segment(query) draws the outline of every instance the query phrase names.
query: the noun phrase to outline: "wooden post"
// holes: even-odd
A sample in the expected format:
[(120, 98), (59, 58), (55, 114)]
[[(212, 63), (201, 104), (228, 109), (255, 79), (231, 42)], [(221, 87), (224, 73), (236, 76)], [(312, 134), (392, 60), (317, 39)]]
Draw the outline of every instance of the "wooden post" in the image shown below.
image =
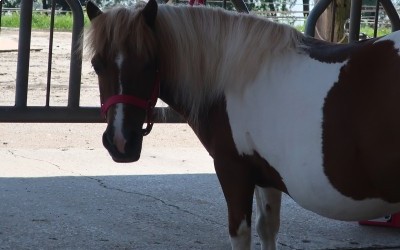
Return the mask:
[(326, 11), (322, 14), (316, 25), (316, 33), (315, 37), (319, 39), (333, 42), (348, 43), (348, 38), (346, 37), (344, 28), (346, 21), (350, 16), (350, 0), (333, 0)]

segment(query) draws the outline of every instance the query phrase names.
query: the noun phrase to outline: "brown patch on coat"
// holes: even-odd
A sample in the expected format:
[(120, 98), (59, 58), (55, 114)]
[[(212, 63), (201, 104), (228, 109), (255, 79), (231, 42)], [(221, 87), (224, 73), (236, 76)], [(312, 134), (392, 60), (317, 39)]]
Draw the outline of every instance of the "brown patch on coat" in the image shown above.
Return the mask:
[[(210, 106), (210, 109), (199, 114), (199, 118), (197, 123), (189, 122), (189, 124), (214, 160), (215, 169), (218, 177), (228, 206), (229, 228), (230, 235), (234, 237), (237, 236), (237, 230), (245, 217), (248, 226), (251, 225), (253, 198), (255, 185), (266, 187), (272, 187), (287, 193), (287, 189), (280, 175), (268, 162), (255, 152), (252, 156), (247, 155), (243, 156), (239, 155), (234, 142), (228, 116), (226, 110), (226, 103), (223, 96)], [(161, 99), (167, 103), (175, 110), (181, 114), (187, 119), (190, 113), (190, 109), (177, 104), (172, 91), (165, 82), (161, 86)]]
[[(223, 162), (228, 160), (226, 158), (232, 158), (243, 163), (242, 164), (241, 168), (244, 168), (251, 172), (251, 181), (256, 185), (263, 187), (272, 187), (287, 193), (287, 189), (279, 173), (264, 159), (256, 152), (252, 155), (239, 155), (234, 142), (228, 116), (226, 110), (226, 103), (224, 98), (221, 98), (220, 101), (216, 102), (210, 109), (208, 113), (203, 115), (200, 119), (198, 129), (194, 129), (202, 143), (213, 158), (215, 160)], [(227, 167), (228, 170), (233, 172), (236, 170)]]
[(194, 128), (194, 130), (203, 144), (214, 160), (215, 169), (225, 196), (227, 202), (229, 214), (229, 231), (231, 236), (237, 236), (237, 230), (245, 217), (248, 225), (251, 226), (251, 219), (254, 189), (255, 185), (266, 187), (272, 187), (287, 193), (287, 189), (279, 173), (264, 159), (256, 152), (252, 155), (239, 155), (233, 140), (232, 134), (226, 109), (226, 104), (224, 98), (222, 98), (212, 106), (207, 114), (200, 116), (198, 129)]
[(380, 198), (391, 203), (400, 202), (400, 62), (400, 58), (393, 42), (388, 40), (375, 43), (368, 43), (352, 54), (347, 64), (341, 68), (339, 78), (327, 95), (323, 109), (324, 118), (323, 123), (323, 156), (325, 173), (334, 187), (341, 193), (356, 200), (361, 200), (369, 198)]

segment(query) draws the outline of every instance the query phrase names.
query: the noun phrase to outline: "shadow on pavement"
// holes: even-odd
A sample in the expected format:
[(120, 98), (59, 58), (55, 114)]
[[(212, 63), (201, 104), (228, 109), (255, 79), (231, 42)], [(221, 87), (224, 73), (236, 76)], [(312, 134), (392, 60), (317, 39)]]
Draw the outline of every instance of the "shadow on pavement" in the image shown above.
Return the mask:
[[(0, 249), (230, 249), (227, 225), (227, 213), (224, 198), (216, 176), (212, 174), (175, 174), (167, 175), (91, 176), (69, 177), (12, 178), (0, 178)], [(356, 223), (334, 221), (320, 217), (299, 207), (285, 195), (283, 204), (281, 229), (279, 239), (280, 249), (400, 249), (400, 230), (384, 228), (360, 226)], [(258, 237), (254, 236), (253, 241), (256, 249), (260, 249)]]

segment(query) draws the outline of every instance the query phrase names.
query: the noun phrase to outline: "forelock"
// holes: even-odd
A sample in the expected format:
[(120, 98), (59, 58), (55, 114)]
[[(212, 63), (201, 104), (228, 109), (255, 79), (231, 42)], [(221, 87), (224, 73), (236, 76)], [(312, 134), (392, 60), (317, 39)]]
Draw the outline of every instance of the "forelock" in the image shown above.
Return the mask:
[(139, 3), (131, 8), (124, 8), (120, 7), (111, 9), (96, 17), (92, 22), (87, 34), (87, 45), (88, 51), (91, 56), (97, 54), (104, 58), (114, 58), (122, 51), (125, 53), (133, 53), (144, 57), (145, 58), (151, 58), (155, 57), (157, 46), (156, 40), (152, 29), (146, 24), (141, 12), (144, 6), (144, 3)]

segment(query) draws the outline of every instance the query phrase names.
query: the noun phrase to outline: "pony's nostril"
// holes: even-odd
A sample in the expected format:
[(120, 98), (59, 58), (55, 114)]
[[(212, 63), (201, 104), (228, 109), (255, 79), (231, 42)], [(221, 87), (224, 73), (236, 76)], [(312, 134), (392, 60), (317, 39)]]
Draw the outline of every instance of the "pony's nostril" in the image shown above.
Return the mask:
[(103, 133), (102, 141), (105, 148), (109, 149), (109, 148), (112, 144), (112, 137), (110, 137), (108, 133), (107, 132), (107, 131)]
[(142, 133), (138, 133), (134, 131), (123, 131), (122, 136), (118, 136), (113, 129), (107, 129), (103, 134), (103, 144), (108, 151), (112, 157), (114, 161), (119, 162), (133, 162), (137, 161), (140, 157), (142, 147), (143, 137)]
[(127, 141), (126, 140), (124, 137), (120, 137), (114, 136), (113, 141), (113, 143), (117, 149), (120, 153), (125, 154), (126, 150), (125, 152), (125, 146)]

